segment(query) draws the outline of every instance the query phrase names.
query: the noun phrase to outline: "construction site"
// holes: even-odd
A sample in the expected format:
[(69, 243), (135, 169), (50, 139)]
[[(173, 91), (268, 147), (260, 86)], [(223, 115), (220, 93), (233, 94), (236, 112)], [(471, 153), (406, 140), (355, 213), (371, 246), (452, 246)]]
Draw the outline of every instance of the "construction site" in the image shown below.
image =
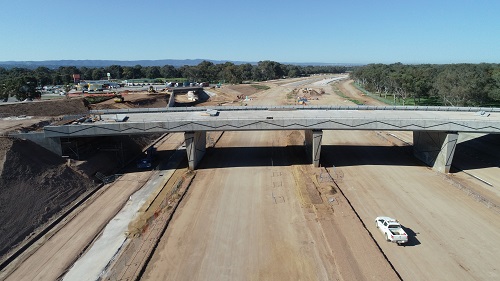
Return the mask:
[[(253, 84), (227, 85), (179, 92), (150, 88), (144, 91), (126, 91), (100, 102), (92, 103), (79, 96), (51, 101), (0, 105), (0, 280), (494, 280), (500, 278), (497, 256), (500, 251), (500, 176), (500, 136), (493, 134), (460, 134), (451, 173), (438, 173), (415, 158), (411, 154), (412, 132), (358, 131), (328, 131), (323, 134), (322, 159), (318, 168), (308, 162), (303, 148), (305, 133), (297, 130), (240, 132), (230, 131), (206, 132), (206, 155), (195, 170), (189, 169), (184, 135), (179, 133), (70, 138), (61, 138), (62, 157), (24, 139), (14, 138), (12, 134), (39, 131), (46, 125), (94, 122), (88, 110), (209, 106), (320, 105), (353, 105), (353, 100), (365, 105), (383, 105), (354, 87), (347, 75), (326, 75), (270, 81)], [(403, 246), (387, 242), (377, 229), (374, 219), (379, 216), (396, 217), (408, 235), (408, 242)]]

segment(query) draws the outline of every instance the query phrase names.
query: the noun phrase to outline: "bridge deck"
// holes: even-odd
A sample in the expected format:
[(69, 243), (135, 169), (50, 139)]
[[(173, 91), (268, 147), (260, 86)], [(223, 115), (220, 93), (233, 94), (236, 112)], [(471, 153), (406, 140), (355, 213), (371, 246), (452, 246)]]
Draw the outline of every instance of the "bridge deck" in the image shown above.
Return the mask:
[(127, 134), (139, 134), (163, 132), (210, 131), (237, 131), (318, 129), (327, 130), (375, 130), (398, 131), (444, 131), (490, 133), (500, 133), (500, 112), (491, 112), (484, 115), (480, 115), (471, 111), (437, 111), (395, 110), (303, 110), (243, 110), (219, 111), (218, 116), (211, 116), (202, 111), (166, 112), (136, 113), (127, 113), (128, 118), (127, 122), (114, 122), (118, 114), (101, 114), (102, 121), (61, 126), (45, 126), (45, 137), (70, 137)]

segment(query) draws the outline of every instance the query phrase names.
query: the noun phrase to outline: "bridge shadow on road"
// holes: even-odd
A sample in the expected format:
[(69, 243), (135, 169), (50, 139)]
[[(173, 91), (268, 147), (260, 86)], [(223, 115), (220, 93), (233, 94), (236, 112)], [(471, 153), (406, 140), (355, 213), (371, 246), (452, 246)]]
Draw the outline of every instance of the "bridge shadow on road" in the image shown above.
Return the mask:
[[(320, 162), (322, 166), (329, 167), (340, 167), (366, 165), (381, 165), (404, 166), (427, 166), (413, 155), (413, 146), (363, 146), (341, 145), (322, 145)], [(498, 135), (487, 135), (473, 139), (457, 144), (450, 173), (455, 173), (464, 170), (470, 170), (494, 167), (500, 167), (500, 134)]]
[(423, 166), (424, 164), (414, 157), (413, 154), (412, 146), (405, 146), (401, 147), (397, 146), (363, 146), (341, 145), (324, 145), (321, 150), (321, 158), (320, 162), (323, 167), (341, 167), (367, 165), (380, 165), (403, 166)]
[(450, 171), (452, 174), (464, 170), (470, 170), (494, 167), (500, 167), (500, 134), (489, 134), (468, 140), (461, 143), (457, 144), (454, 156), (452, 167)]
[(213, 148), (208, 148), (205, 155), (197, 168), (198, 169), (228, 168), (233, 167), (262, 167), (283, 166), (300, 165), (311, 164), (307, 157), (303, 146), (287, 146), (285, 147), (235, 147)]
[[(281, 147), (213, 147), (207, 148), (205, 155), (196, 169), (205, 169), (239, 167), (262, 167), (304, 165), (311, 164), (311, 159), (306, 153), (305, 147), (300, 145)], [(412, 166), (427, 166), (414, 156), (412, 146), (367, 146), (345, 145), (323, 145), (320, 154), (320, 165), (324, 167), (343, 167), (367, 165)], [(500, 135), (487, 135), (458, 144), (453, 162), (456, 166), (452, 167), (451, 173), (466, 169), (478, 169), (488, 167), (500, 167), (500, 149), (494, 149), (500, 145)], [(169, 158), (175, 151), (160, 151), (155, 163), (160, 159), (164, 160)]]

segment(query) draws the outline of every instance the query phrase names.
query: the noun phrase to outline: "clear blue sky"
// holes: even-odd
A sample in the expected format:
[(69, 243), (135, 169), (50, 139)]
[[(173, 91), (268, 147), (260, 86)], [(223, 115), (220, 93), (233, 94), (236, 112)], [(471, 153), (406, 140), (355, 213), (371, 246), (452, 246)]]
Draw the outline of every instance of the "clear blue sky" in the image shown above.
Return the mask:
[(247, 61), (273, 60), (279, 62), (372, 63), (478, 63), (482, 62), (500, 63), (500, 0), (312, 0), (266, 0), (241, 1), (201, 0), (167, 1), (155, 0), (132, 1), (128, 0), (86, 1), (51, 0), (1, 0), (0, 24), (0, 61), (8, 61), (80, 59), (107, 60), (205, 59)]

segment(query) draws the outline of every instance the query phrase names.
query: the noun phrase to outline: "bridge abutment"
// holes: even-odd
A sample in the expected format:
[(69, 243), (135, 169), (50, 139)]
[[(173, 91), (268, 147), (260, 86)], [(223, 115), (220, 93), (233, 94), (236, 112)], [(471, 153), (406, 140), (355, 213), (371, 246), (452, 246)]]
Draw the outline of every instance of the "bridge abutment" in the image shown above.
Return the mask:
[(305, 146), (308, 157), (312, 160), (312, 165), (313, 163), (314, 167), (319, 167), (320, 156), (322, 139), (322, 130), (316, 129), (312, 130), (305, 130)]
[(37, 132), (31, 132), (29, 133), (24, 133), (12, 134), (11, 136), (21, 139), (29, 140), (37, 144), (54, 153), (59, 156), (62, 156), (62, 151), (61, 142), (59, 137), (48, 137), (46, 138), (44, 133), (42, 131), (41, 133)]
[(206, 151), (206, 131), (190, 131), (184, 133), (185, 139), (186, 149), (188, 160), (188, 165), (190, 170), (194, 170), (204, 155)]
[(428, 165), (433, 167), (434, 170), (444, 173), (448, 173), (450, 169), (456, 146), (458, 137), (458, 132), (442, 132), (420, 131), (413, 131), (413, 145), (414, 155), (419, 159)]

